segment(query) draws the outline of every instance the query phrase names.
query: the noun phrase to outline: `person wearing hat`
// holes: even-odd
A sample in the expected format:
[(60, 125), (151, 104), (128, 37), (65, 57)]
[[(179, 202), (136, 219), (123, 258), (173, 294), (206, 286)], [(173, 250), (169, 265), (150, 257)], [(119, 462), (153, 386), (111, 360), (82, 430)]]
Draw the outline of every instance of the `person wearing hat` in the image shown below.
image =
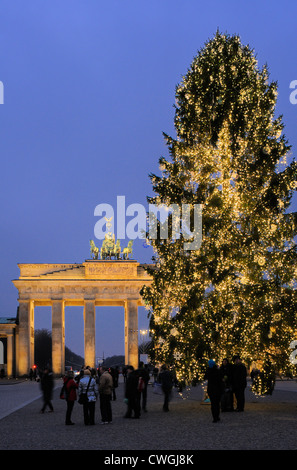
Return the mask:
[(84, 371), (84, 376), (80, 379), (78, 391), (79, 397), (84, 394), (88, 395), (87, 396), (87, 401), (83, 403), (84, 425), (95, 425), (95, 406), (98, 395), (97, 385), (95, 379), (92, 377), (91, 372), (87, 367)]
[(222, 377), (221, 373), (216, 364), (212, 359), (208, 361), (208, 367), (205, 376), (206, 381), (207, 379), (207, 391), (211, 404), (211, 411), (214, 424), (220, 420), (220, 402), (223, 389), (223, 384)]

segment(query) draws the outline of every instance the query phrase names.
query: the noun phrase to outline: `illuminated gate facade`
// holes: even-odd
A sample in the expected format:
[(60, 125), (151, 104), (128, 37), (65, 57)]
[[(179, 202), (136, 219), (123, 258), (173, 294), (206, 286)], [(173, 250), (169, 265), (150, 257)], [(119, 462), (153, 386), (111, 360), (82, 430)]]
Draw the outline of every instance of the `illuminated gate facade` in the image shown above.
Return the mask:
[(151, 278), (146, 272), (143, 265), (134, 260), (87, 260), (81, 264), (19, 264), (20, 272), (19, 279), (12, 281), (18, 291), (19, 313), (18, 344), (16, 356), (16, 362), (17, 376), (27, 375), (34, 362), (34, 307), (39, 306), (51, 306), (52, 312), (52, 365), (53, 373), (57, 375), (63, 374), (65, 369), (65, 306), (84, 306), (84, 342), (85, 364), (95, 368), (95, 310), (96, 306), (123, 306), (125, 310), (125, 363), (138, 367), (138, 307), (143, 304), (140, 292), (143, 285), (151, 284)]

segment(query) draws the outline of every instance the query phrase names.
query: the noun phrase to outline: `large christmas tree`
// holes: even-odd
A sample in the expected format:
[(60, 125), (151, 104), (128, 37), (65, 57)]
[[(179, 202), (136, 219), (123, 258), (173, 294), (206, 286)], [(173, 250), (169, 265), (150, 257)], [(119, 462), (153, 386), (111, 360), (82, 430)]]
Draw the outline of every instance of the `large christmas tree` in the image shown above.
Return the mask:
[(295, 161), (286, 162), (290, 148), (284, 135), (282, 117), (274, 117), (277, 94), (277, 84), (269, 81), (267, 66), (260, 69), (253, 50), (242, 44), (240, 37), (217, 33), (198, 53), (176, 90), (175, 138), (164, 134), (170, 157), (160, 159), (161, 176), (150, 175), (155, 196), (147, 199), (154, 205), (202, 205), (202, 242), (199, 249), (184, 250), (184, 237), (163, 239), (159, 237), (150, 241), (153, 246), (155, 266), (150, 272), (153, 277), (152, 285), (143, 289), (143, 296), (148, 307), (154, 346), (153, 360), (174, 366), (178, 380), (202, 379), (208, 358), (221, 360), (239, 353), (246, 364), (269, 362), (280, 371), (289, 366), (289, 344), (296, 336), (296, 293), (295, 289), (296, 249), (294, 238), (296, 231), (296, 213), (289, 213), (291, 199), (296, 186), (297, 170)]

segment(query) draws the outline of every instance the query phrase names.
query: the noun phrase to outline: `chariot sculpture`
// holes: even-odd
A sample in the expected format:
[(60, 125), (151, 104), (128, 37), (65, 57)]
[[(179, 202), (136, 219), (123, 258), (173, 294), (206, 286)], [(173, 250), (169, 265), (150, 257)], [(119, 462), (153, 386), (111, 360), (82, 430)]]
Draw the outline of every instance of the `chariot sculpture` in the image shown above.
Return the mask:
[(93, 240), (90, 240), (90, 250), (92, 259), (99, 259), (99, 252), (100, 254), (100, 259), (104, 260), (111, 259), (121, 260), (121, 259), (125, 260), (129, 259), (130, 254), (132, 258), (132, 248), (133, 242), (131, 239), (128, 243), (128, 246), (121, 251), (120, 240), (115, 241), (115, 234), (107, 233), (104, 239), (100, 250), (95, 244)]

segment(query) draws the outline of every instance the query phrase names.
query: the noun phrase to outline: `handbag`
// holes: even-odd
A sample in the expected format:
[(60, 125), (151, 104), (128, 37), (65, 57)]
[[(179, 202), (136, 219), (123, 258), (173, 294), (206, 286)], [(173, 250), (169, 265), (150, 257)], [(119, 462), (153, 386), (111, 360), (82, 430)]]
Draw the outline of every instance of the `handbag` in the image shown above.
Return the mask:
[(68, 380), (64, 382), (63, 386), (60, 392), (60, 399), (67, 399), (67, 388), (66, 386), (70, 379), (68, 379)]
[(87, 394), (90, 384), (90, 383), (92, 379), (92, 377), (90, 377), (87, 388), (85, 393), (81, 393), (78, 400), (78, 403), (82, 405), (88, 403), (88, 398)]
[(136, 389), (140, 392), (142, 392), (144, 388), (144, 381), (142, 377), (139, 377), (138, 384), (138, 388)]

